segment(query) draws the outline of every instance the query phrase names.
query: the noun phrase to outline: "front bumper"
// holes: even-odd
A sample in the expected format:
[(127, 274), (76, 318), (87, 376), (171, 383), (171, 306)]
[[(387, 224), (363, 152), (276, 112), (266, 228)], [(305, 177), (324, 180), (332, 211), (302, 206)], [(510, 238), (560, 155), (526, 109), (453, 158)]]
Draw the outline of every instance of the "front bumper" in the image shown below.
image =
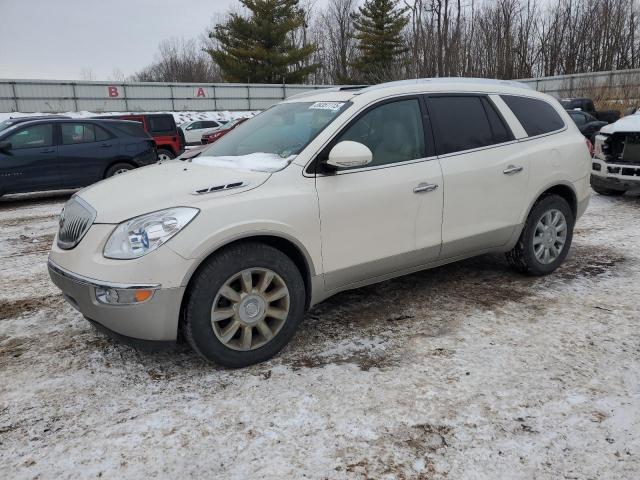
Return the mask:
[[(164, 342), (176, 340), (181, 302), (185, 287), (167, 288), (161, 288), (161, 285), (127, 285), (101, 281), (79, 275), (62, 268), (49, 259), (48, 266), (50, 276), (54, 284), (63, 292), (65, 299), (88, 319), (100, 325), (118, 336), (147, 341), (159, 341)], [(153, 296), (148, 300), (142, 303), (126, 305), (112, 305), (100, 303), (95, 295), (98, 287), (127, 289), (132, 288), (145, 288), (154, 290)]]
[(640, 188), (640, 164), (621, 164), (608, 163), (596, 157), (592, 159), (591, 183), (604, 188), (609, 188), (622, 190), (623, 189), (627, 190)]

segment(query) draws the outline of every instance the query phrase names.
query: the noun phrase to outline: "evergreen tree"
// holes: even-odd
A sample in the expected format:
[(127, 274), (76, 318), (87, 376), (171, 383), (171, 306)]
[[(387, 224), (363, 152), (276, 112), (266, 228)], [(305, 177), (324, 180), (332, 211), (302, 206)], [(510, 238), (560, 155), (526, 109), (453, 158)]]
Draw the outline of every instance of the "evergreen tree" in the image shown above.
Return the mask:
[(398, 8), (397, 0), (366, 0), (352, 16), (354, 27), (356, 31), (357, 46), (359, 53), (358, 59), (352, 65), (360, 75), (360, 81), (371, 83), (389, 80), (397, 77), (400, 58), (407, 50), (402, 38), (402, 31), (408, 22), (407, 8)]
[(314, 72), (318, 66), (314, 64), (309, 64), (308, 60), (316, 48), (313, 44), (297, 46), (295, 42), (295, 34), (305, 26), (304, 12), (299, 5), (299, 0), (239, 0), (251, 12), (247, 18), (232, 12), (224, 24), (217, 25), (208, 37), (217, 40), (217, 47), (207, 50), (220, 69), (225, 80), (233, 82), (266, 83), (302, 83), (309, 74)]

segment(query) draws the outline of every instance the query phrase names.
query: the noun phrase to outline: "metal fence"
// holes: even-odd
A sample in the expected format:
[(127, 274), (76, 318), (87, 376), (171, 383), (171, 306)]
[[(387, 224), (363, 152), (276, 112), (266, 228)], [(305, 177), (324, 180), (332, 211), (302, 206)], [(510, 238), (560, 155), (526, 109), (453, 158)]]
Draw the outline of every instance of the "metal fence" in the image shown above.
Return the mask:
[[(153, 83), (33, 80), (0, 80), (0, 112), (56, 112), (79, 111), (104, 112), (258, 110), (264, 109), (294, 94), (329, 87), (331, 85), (277, 85), (259, 84)], [(518, 81), (529, 84), (535, 89), (558, 97), (577, 96), (593, 91), (606, 92), (613, 100), (620, 99), (637, 98), (640, 87), (640, 69), (524, 79)]]
[(589, 94), (594, 95), (598, 92), (603, 96), (609, 96), (608, 100), (623, 100), (631, 98), (637, 98), (640, 88), (640, 69), (630, 69), (626, 70), (619, 70), (546, 77), (523, 79), (517, 81), (528, 84), (536, 90), (547, 93), (555, 97), (560, 98), (585, 95)]
[(137, 83), (76, 81), (23, 80), (0, 80), (0, 112), (55, 112), (80, 111), (104, 112), (168, 111), (262, 110), (294, 94), (329, 87), (325, 85), (279, 85), (257, 84), (222, 84), (186, 83), (176, 84), (151, 82)]

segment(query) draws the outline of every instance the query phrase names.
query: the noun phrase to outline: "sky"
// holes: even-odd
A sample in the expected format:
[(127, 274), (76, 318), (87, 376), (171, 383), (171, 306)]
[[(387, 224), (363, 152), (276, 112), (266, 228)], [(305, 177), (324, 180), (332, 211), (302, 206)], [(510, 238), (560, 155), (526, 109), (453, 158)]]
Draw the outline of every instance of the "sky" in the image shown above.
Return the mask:
[(0, 78), (19, 79), (86, 79), (86, 72), (91, 71), (93, 80), (112, 80), (116, 69), (128, 76), (138, 71), (153, 61), (159, 44), (162, 40), (173, 37), (187, 39), (200, 37), (212, 24), (212, 19), (226, 13), (230, 7), (239, 5), (238, 0), (0, 0)]

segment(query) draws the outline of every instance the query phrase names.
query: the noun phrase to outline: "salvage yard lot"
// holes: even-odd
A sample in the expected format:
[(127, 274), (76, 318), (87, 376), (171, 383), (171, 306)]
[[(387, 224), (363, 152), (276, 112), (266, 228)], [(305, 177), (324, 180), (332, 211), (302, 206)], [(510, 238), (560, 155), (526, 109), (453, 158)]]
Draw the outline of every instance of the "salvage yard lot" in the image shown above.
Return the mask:
[(185, 348), (156, 354), (139, 352), (103, 337), (66, 303), (48, 278), (45, 259), (57, 225), (56, 217), (68, 195), (34, 196), (0, 200), (0, 478), (144, 478), (148, 477), (267, 478), (484, 478), (488, 479), (637, 478), (640, 463), (640, 197), (605, 198), (594, 194), (590, 207), (577, 226), (572, 250), (565, 264), (552, 276), (532, 279), (510, 271), (500, 256), (485, 256), (337, 295), (310, 311), (293, 342), (274, 360), (242, 370), (226, 370), (205, 363)]

